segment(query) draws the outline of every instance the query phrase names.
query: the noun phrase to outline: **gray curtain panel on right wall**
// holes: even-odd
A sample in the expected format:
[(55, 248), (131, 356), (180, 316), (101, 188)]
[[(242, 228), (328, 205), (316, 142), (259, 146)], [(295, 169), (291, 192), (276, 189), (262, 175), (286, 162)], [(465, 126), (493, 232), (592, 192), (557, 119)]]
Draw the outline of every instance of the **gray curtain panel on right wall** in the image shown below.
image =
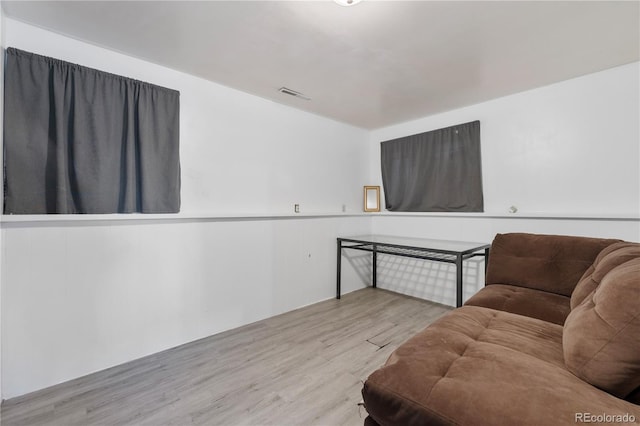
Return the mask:
[(482, 181), (480, 138), (480, 121), (475, 121), (458, 125), (387, 141), (381, 143), (381, 165), (386, 209), (390, 211), (409, 212), (484, 212)]

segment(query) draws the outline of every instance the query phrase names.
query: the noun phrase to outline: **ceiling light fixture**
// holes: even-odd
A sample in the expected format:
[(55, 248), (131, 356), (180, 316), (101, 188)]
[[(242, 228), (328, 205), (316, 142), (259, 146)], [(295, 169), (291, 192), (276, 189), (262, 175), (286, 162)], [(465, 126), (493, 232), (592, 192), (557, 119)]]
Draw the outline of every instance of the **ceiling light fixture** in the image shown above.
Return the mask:
[(332, 0), (339, 5), (344, 6), (352, 6), (357, 4), (361, 2), (363, 0)]

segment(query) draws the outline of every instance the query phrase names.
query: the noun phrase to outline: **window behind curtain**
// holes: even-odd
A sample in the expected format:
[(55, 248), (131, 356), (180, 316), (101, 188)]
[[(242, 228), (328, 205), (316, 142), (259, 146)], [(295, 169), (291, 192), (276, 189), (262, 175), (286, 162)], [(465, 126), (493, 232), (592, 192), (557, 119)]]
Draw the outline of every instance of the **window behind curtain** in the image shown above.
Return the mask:
[(482, 184), (480, 140), (480, 121), (467, 123), (383, 142), (381, 144), (381, 154), (382, 176), (387, 211), (422, 212), (480, 212), (484, 211)]
[(4, 132), (5, 214), (88, 213), (177, 213), (180, 208), (179, 121), (179, 92), (165, 88), (15, 49), (10, 47), (6, 52), (5, 81)]

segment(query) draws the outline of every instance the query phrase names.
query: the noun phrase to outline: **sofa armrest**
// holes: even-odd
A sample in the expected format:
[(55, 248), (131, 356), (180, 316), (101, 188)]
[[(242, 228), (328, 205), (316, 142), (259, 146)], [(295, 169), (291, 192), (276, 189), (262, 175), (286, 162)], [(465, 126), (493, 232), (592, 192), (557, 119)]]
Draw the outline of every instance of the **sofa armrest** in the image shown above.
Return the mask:
[(486, 278), (486, 284), (505, 284), (540, 290), (565, 296), (569, 296), (584, 273), (592, 264), (599, 253), (608, 246), (622, 240), (566, 236), (519, 233), (497, 234), (491, 246)]

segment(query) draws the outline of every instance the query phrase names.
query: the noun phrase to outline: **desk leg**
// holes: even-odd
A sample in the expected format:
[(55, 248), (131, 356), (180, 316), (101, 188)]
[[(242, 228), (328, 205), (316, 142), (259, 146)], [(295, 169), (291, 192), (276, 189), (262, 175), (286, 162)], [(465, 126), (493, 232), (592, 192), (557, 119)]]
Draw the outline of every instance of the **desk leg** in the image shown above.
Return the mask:
[(341, 297), (341, 259), (342, 243), (340, 239), (338, 239), (337, 242), (337, 268), (336, 291), (336, 299), (340, 299)]
[[(486, 280), (486, 275), (488, 267), (489, 255), (489, 248), (487, 248), (483, 251), (485, 252), (484, 258), (485, 256), (485, 266), (484, 264), (485, 272), (485, 278)], [(486, 286), (486, 283), (485, 284)]]
[(463, 259), (462, 255), (457, 255), (456, 258), (456, 307), (462, 306), (463, 294)]
[(375, 288), (377, 287), (377, 247), (374, 243), (373, 247), (372, 256), (372, 287)]

